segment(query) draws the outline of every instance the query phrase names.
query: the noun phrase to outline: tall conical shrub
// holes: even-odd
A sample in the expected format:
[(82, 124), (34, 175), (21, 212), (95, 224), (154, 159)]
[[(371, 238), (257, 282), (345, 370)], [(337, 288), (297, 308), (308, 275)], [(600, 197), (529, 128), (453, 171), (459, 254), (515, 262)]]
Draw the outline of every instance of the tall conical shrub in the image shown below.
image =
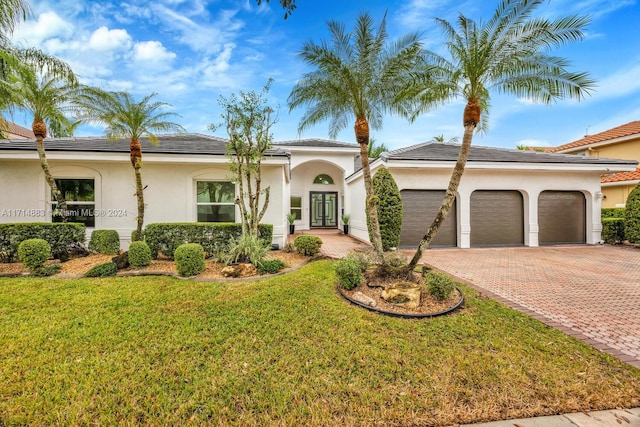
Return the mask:
[[(383, 248), (386, 251), (399, 245), (400, 234), (402, 225), (403, 209), (402, 201), (399, 189), (393, 177), (386, 168), (380, 168), (372, 178), (374, 193), (378, 199), (377, 208)], [(371, 233), (371, 228), (368, 223), (369, 233)]]
[(625, 213), (625, 238), (631, 243), (640, 243), (640, 184), (632, 190), (627, 199)]

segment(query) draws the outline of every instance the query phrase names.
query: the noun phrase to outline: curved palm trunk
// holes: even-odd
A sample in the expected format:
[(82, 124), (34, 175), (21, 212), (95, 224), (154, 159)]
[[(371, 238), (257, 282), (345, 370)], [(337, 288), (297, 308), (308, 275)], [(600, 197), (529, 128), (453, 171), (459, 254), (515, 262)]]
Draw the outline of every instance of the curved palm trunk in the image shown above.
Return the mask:
[(373, 246), (377, 263), (382, 264), (384, 260), (383, 257), (383, 249), (377, 211), (377, 200), (374, 194), (371, 174), (368, 156), (369, 132), (369, 124), (365, 117), (357, 117), (354, 128), (356, 139), (360, 147), (361, 160), (366, 197), (366, 212), (371, 228), (371, 242)]
[(130, 143), (130, 159), (134, 170), (136, 186), (137, 208), (137, 221), (136, 232), (134, 236), (132, 236), (132, 241), (142, 240), (142, 232), (144, 221), (144, 212), (145, 208), (144, 201), (143, 188), (141, 174), (140, 170), (142, 166), (142, 155), (140, 143), (138, 139), (132, 139)]
[(423, 254), (437, 234), (442, 224), (446, 218), (453, 204), (469, 155), (474, 131), (480, 119), (480, 107), (477, 100), (469, 100), (465, 108), (464, 117), (464, 132), (463, 139), (457, 160), (448, 185), (447, 191), (434, 220), (420, 242), (414, 255), (407, 267), (409, 274), (413, 271)]
[(51, 174), (45, 152), (44, 141), (47, 131), (45, 123), (41, 120), (37, 120), (33, 122), (32, 129), (36, 137), (36, 146), (40, 164), (45, 176), (47, 182), (58, 205), (60, 215), (63, 222), (67, 222), (68, 210), (66, 202), (61, 192), (57, 186), (54, 179)]

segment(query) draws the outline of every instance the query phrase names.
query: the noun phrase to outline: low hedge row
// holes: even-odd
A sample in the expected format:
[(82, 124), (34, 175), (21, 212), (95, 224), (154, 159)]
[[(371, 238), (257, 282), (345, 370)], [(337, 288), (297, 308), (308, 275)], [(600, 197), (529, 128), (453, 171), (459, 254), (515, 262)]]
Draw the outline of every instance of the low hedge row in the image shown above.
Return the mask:
[(624, 218), (602, 218), (602, 230), (601, 237), (604, 242), (610, 244), (614, 244), (624, 242), (625, 238), (625, 222)]
[[(154, 259), (161, 254), (173, 260), (175, 251), (180, 245), (187, 243), (197, 243), (203, 247), (206, 257), (229, 251), (229, 242), (233, 237), (236, 241), (242, 236), (242, 225), (238, 223), (154, 223), (146, 226), (144, 233), (145, 242), (148, 244)], [(266, 245), (271, 246), (273, 231), (273, 226), (269, 224), (261, 224), (259, 228), (260, 238)]]
[(6, 224), (0, 224), (0, 262), (13, 262), (16, 260), (18, 248), (21, 242), (30, 239), (43, 239), (48, 243), (51, 249), (51, 253), (54, 258), (64, 260), (68, 259), (68, 251), (71, 246), (84, 244), (85, 238), (85, 225), (76, 223), (8, 223)]

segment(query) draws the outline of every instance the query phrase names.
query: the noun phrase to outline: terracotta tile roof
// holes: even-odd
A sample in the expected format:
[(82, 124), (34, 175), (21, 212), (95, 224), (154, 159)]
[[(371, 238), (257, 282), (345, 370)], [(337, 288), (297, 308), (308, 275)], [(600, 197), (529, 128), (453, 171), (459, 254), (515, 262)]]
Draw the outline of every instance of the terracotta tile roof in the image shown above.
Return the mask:
[(36, 137), (31, 130), (8, 121), (3, 121), (0, 126), (5, 133), (8, 134), (9, 138), (20, 138), (31, 139)]
[(629, 136), (632, 135), (637, 135), (640, 139), (640, 121), (633, 121), (628, 123), (596, 134), (588, 135), (583, 138), (551, 149), (550, 152), (556, 152), (570, 149), (597, 143)]
[(601, 179), (601, 183), (610, 183), (628, 181), (640, 181), (640, 167), (633, 171), (625, 172), (621, 172), (609, 175), (603, 176)]

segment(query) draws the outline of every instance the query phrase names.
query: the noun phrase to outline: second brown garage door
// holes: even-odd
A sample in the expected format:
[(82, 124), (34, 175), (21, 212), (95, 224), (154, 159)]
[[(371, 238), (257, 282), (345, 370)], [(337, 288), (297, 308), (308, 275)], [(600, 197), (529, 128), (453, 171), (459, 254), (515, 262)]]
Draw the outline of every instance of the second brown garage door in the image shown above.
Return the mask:
[(524, 245), (524, 222), (523, 199), (520, 191), (507, 191), (477, 190), (472, 193), (470, 204), (471, 246), (501, 246)]
[[(415, 248), (427, 231), (436, 215), (445, 194), (445, 190), (402, 190), (401, 194), (403, 205), (403, 220), (400, 238), (400, 248)], [(457, 247), (456, 208), (455, 200), (448, 215), (435, 238), (430, 245), (432, 247)]]
[(539, 244), (561, 244), (582, 243), (586, 243), (586, 205), (583, 193), (574, 191), (544, 191), (539, 195), (538, 202)]

